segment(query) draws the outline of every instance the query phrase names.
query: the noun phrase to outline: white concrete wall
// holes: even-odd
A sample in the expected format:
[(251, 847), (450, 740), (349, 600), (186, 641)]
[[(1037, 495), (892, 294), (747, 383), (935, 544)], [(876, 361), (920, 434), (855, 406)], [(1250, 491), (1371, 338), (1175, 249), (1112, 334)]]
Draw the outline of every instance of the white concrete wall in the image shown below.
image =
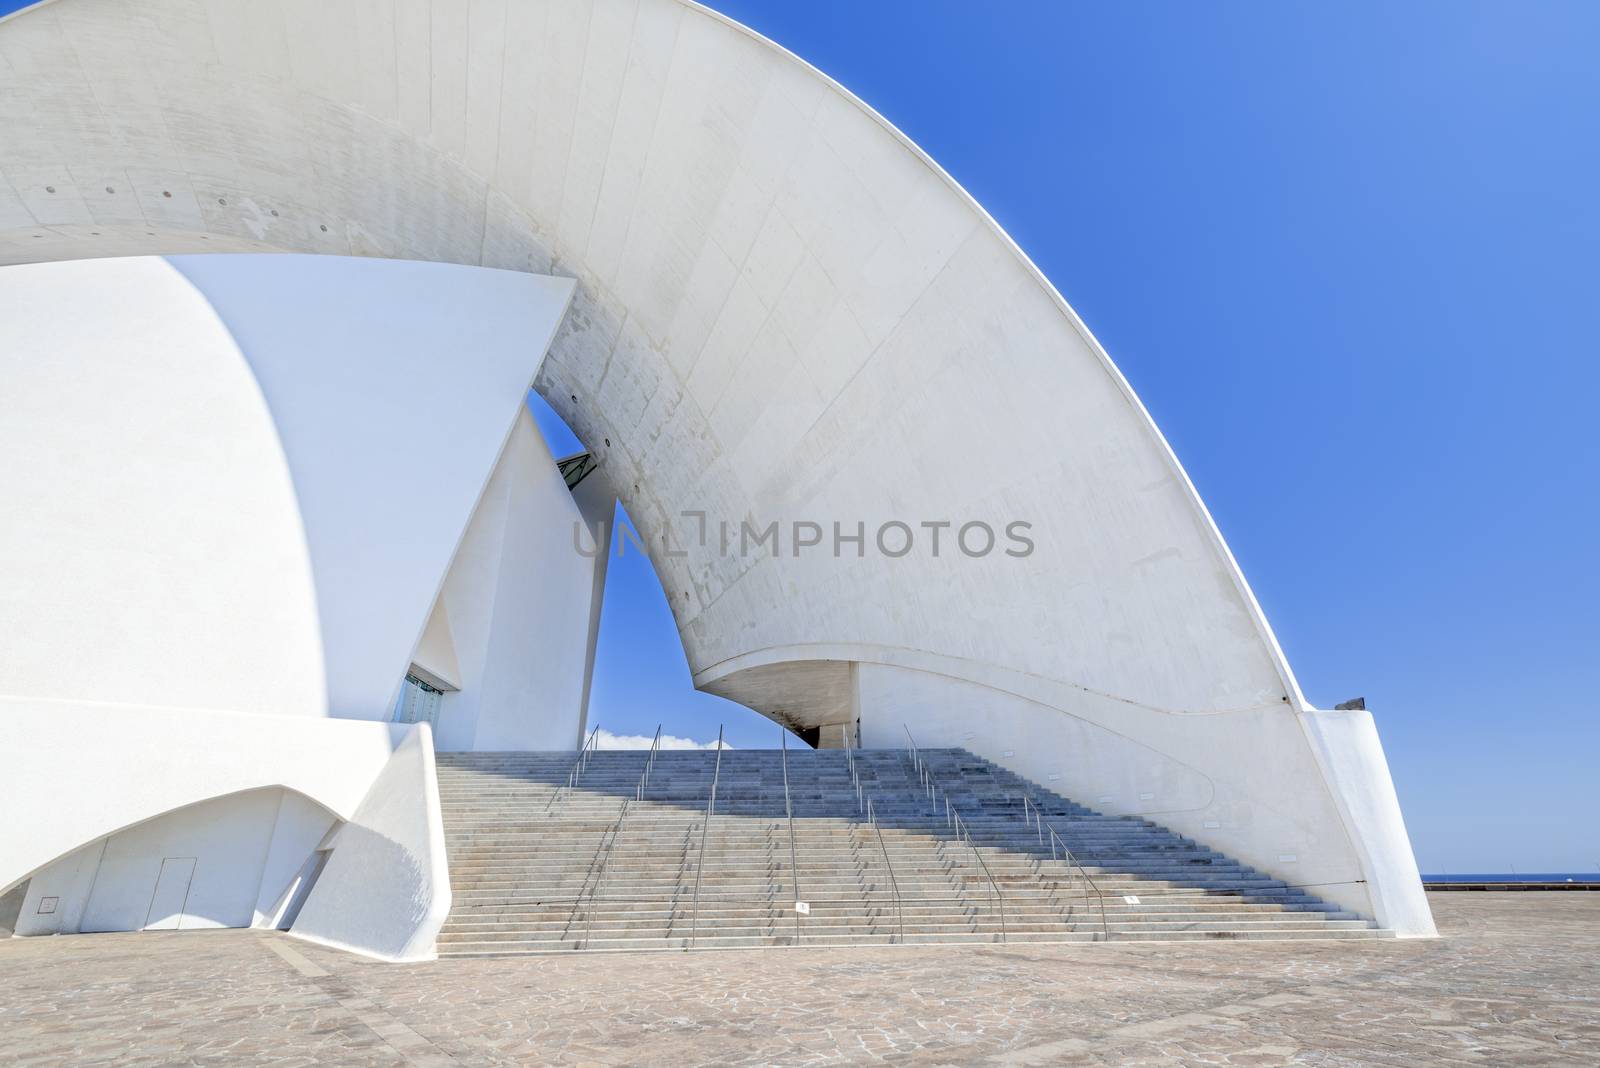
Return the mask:
[[(183, 926), (273, 924), (291, 885), (334, 816), (347, 822), (333, 840), (330, 860), (297, 921), (319, 940), (389, 960), (426, 956), (450, 901), (430, 735), (426, 726), (196, 710), (0, 699), (0, 810), (13, 814), (0, 838), (0, 893), (33, 876), (23, 908), (37, 929), (76, 930), (80, 923), (100, 929), (143, 925), (137, 899), (142, 886), (147, 911), (151, 876), (165, 856), (195, 856), (195, 907)], [(53, 920), (38, 914), (37, 901), (48, 894), (68, 903)], [(332, 875), (327, 894), (317, 893)]]
[(326, 714), (327, 702), (315, 591), (292, 480), (270, 414), (246, 360), (206, 300), (160, 258), (48, 264), (0, 269), (0, 376), (5, 385), (0, 420), (0, 500), (5, 501), (0, 539), (0, 694), (311, 715)]
[(292, 791), (280, 791), (279, 807), (263, 866), (250, 927), (278, 927), (295, 891), (311, 866), (313, 852), (337, 825), (320, 805)]
[(572, 293), (571, 280), (431, 263), (361, 261), (360, 270), (328, 257), (176, 257), (173, 262), (217, 310), (256, 375), (283, 444), (306, 534), (315, 582), (331, 715), (386, 719), (443, 578), (510, 432)]
[[(19, 936), (78, 932), (133, 931), (153, 927), (182, 930), (255, 926), (261, 917), (255, 906), (263, 894), (279, 895), (335, 820), (333, 814), (300, 796), (276, 787), (232, 794), (179, 809), (112, 834), (46, 867), (31, 878), (16, 932)], [(193, 860), (193, 867), (176, 913), (153, 914), (156, 887), (165, 858)]]
[(451, 893), (431, 736), (427, 724), (419, 723), (408, 733), (349, 822), (339, 829), (327, 864), (290, 931), (296, 936), (394, 962), (433, 959), (437, 933), (450, 911)]
[(453, 562), (434, 612), (441, 623), (431, 636), (435, 649), (417, 651), (421, 667), (443, 662), (439, 650), (448, 635), (459, 691), (443, 696), (436, 741), (443, 750), (534, 750), (569, 748), (581, 727), (596, 560), (574, 549), (574, 526), (584, 520), (530, 414), (522, 410)]
[(226, 711), (0, 698), (0, 810), (12, 814), (0, 836), (0, 891), (52, 861), (116, 831), (188, 805), (247, 790), (280, 786), (299, 792), (342, 818), (351, 817), (407, 728), (403, 725), (289, 716), (269, 716)]
[[(859, 664), (856, 670), (862, 746), (905, 747), (908, 731), (920, 747), (963, 747), (1100, 812), (1147, 818), (1369, 918), (1407, 938), (1435, 935), (1397, 801), (1369, 714), (1311, 712), (1302, 717), (1262, 711), (1193, 717), (1127, 710), (1095, 694), (1032, 691), (1030, 696), (933, 672), (878, 664)], [(1410, 864), (1396, 873), (1382, 865)]]
[[(447, 569), (516, 419), (545, 349), (570, 300), (571, 281), (429, 263), (408, 263), (272, 256), (159, 259), (138, 258), (8, 267), (0, 275), (0, 353), (9, 402), (0, 409), (0, 451), (16, 460), (0, 469), (0, 495), (10, 507), (0, 530), (0, 627), (15, 637), (0, 650), (0, 694), (385, 719)], [(549, 522), (563, 531), (575, 509), (563, 487)], [(551, 463), (538, 485), (561, 481)], [(586, 602), (572, 626), (586, 623)]]
[(1376, 914), (1401, 937), (1433, 937), (1437, 934), (1387, 763), (1371, 712), (1364, 710), (1310, 710), (1300, 717), (1360, 858)]

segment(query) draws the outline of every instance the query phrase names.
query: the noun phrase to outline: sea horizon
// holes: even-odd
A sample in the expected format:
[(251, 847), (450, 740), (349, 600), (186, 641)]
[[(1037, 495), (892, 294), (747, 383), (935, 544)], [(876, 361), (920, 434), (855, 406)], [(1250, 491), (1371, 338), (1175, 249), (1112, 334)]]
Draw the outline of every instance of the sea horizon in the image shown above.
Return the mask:
[(1425, 882), (1600, 882), (1600, 872), (1541, 872), (1519, 873), (1423, 873), (1421, 877)]

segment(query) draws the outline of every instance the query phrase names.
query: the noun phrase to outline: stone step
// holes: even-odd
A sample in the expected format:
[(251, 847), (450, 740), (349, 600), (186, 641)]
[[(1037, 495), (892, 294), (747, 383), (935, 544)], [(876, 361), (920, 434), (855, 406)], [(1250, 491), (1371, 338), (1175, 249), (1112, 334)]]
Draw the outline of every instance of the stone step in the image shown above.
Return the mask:
[[(636, 798), (648, 755), (637, 751), (594, 751), (570, 787), (575, 753), (438, 753), (438, 775), (456, 905), (439, 939), (441, 956), (683, 948), (694, 924), (696, 949), (793, 945), (795, 877), (812, 913), (798, 921), (802, 946), (897, 943), (903, 921), (906, 942), (999, 941), (1002, 909), (1007, 941), (1379, 936), (1370, 923), (1145, 819), (1101, 815), (960, 750), (922, 751), (940, 789), (932, 799), (908, 753), (857, 750), (853, 769), (844, 751), (795, 751), (788, 753), (788, 796), (784, 791), (785, 755), (774, 751), (724, 750), (713, 815), (705, 811), (718, 755), (674, 750), (656, 754), (642, 800)], [(1036, 810), (1073, 852), (1078, 867), (1051, 857), (1050, 839), (1030, 819)], [(947, 820), (947, 801), (961, 817), (971, 842), (959, 840)], [(871, 797), (877, 826), (862, 822), (862, 801)]]

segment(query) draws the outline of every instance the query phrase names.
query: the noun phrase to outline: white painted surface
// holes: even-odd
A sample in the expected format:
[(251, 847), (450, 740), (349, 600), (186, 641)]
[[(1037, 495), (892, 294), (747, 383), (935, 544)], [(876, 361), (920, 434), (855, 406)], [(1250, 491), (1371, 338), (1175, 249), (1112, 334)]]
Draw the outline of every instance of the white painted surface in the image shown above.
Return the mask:
[[(1296, 717), (1276, 710), (1184, 717), (1129, 708), (1088, 693), (1021, 694), (924, 670), (863, 663), (858, 670), (863, 746), (906, 746), (906, 725), (921, 747), (961, 746), (1107, 814), (1144, 816), (1289, 882), (1318, 884), (1313, 893), (1369, 917), (1375, 914), (1360, 856), (1354, 851), (1337, 806)], [(1290, 876), (1278, 860), (1285, 853), (1303, 858)]]
[(440, 750), (542, 750), (570, 748), (581, 726), (597, 562), (574, 549), (574, 526), (584, 520), (530, 414), (523, 408), (459, 548), (435, 608), (431, 655), (416, 661), (424, 667), (443, 662), (441, 650), (449, 641), (459, 692), (444, 694), (436, 732)]
[(25, 816), (9, 820), (0, 836), (0, 891), (52, 861), (119, 830), (185, 806), (241, 791), (280, 786), (299, 792), (344, 819), (352, 816), (407, 728), (385, 723), (200, 710), (0, 698), (0, 762), (7, 771), (0, 779), (0, 810)]
[(863, 746), (905, 746), (907, 725), (921, 747), (961, 746), (1108, 814), (1145, 817), (1369, 918), (1403, 937), (1433, 937), (1436, 933), (1371, 713), (1311, 711), (1297, 717), (1261, 711), (1186, 718), (1125, 708), (1096, 695), (1041, 688), (986, 686), (927, 670), (862, 663), (858, 671)]
[(0, 694), (311, 715), (326, 714), (326, 692), (312, 575), (290, 477), (270, 414), (245, 360), (208, 303), (177, 271), (158, 258), (48, 264), (0, 269), (0, 380), (6, 384), (0, 416), (0, 500), (6, 501), (0, 537)]
[[(332, 856), (296, 923), (296, 933), (387, 960), (426, 957), (449, 906), (449, 883), (428, 728), (387, 723), (0, 699), (0, 720), (7, 738), (27, 737), (27, 744), (1, 753), (10, 773), (0, 780), (0, 806), (13, 813), (46, 813), (49, 818), (15, 819), (0, 837), (0, 891), (34, 874), (24, 906), (46, 894), (62, 896), (62, 914), (20, 934), (79, 928), (138, 929), (144, 924), (163, 857), (190, 856), (198, 861), (180, 926), (248, 926), (280, 898), (326, 830), (301, 803), (307, 798), (347, 822), (334, 838)], [(277, 786), (306, 795), (301, 801), (280, 802)]]
[[(111, 834), (36, 872), (30, 880), (17, 931), (19, 935), (159, 929), (191, 929), (253, 926), (259, 920), (255, 905), (270, 881), (277, 882), (289, 852), (299, 853), (292, 863), (298, 870), (334, 821), (333, 814), (302, 796), (279, 788), (263, 788), (235, 793), (181, 808)], [(50, 897), (58, 898), (54, 912), (41, 911), (40, 904)]]
[[(91, 930), (97, 931), (141, 929), (148, 930), (179, 930), (184, 924), (185, 914), (196, 865), (196, 857), (165, 857), (160, 859), (159, 871), (153, 891), (148, 895), (139, 894), (136, 899), (139, 904), (148, 904), (142, 928), (94, 926)], [(104, 884), (97, 883), (95, 896), (103, 896), (115, 883), (109, 882)], [(96, 900), (91, 897), (90, 907), (92, 915)], [(102, 864), (101, 874), (105, 874), (105, 863)]]
[(249, 925), (255, 927), (277, 927), (291, 896), (314, 851), (335, 824), (329, 812), (306, 797), (290, 791), (280, 791), (280, 800)]
[(457, 546), (513, 426), (538, 366), (571, 298), (571, 280), (442, 264), (366, 260), (354, 271), (349, 261), (305, 255), (249, 258), (177, 257), (171, 262), (203, 293), (226, 324), (261, 386), (286, 454), (312, 560), (331, 714), (352, 718), (385, 719)]
[(580, 711), (576, 733), (571, 743), (575, 747), (581, 746), (589, 733), (588, 714), (598, 642), (616, 513), (616, 495), (603, 470), (596, 468), (569, 492), (580, 512), (589, 536), (578, 540), (585, 550), (594, 553), (587, 634), (585, 649)]
[[(1288, 810), (1272, 817), (1317, 841), (1282, 851), (1335, 869), (1401, 846), (1396, 834), (1341, 819), (1346, 834), (1376, 838), (1338, 846), (1325, 817), (1342, 763), (1317, 765), (1297, 721), (1307, 706), (1260, 610), (1189, 481), (1126, 383), (1077, 317), (1001, 231), (936, 166), (852, 96), (772, 45), (690, 3), (644, 0), (624, 10), (606, 0), (578, 0), (552, 8), (520, 3), (427, 22), (382, 1), (330, 15), (288, 1), (114, 4), (61, 0), (0, 25), (1, 258), (34, 260), (140, 251), (261, 248), (420, 258), (578, 275), (574, 307), (536, 386), (596, 454), (632, 517), (652, 530), (693, 509), (733, 522), (1030, 521), (1039, 547), (1027, 560), (729, 557), (695, 545), (679, 558), (650, 543), (697, 682), (758, 706), (782, 681), (744, 669), (828, 658), (946, 674), (1078, 717), (1092, 703), (1112, 734), (1138, 734), (1150, 751), (1116, 774), (1129, 782), (1156, 768), (1174, 797), (1199, 788), (1193, 775), (1161, 760), (1200, 747), (1211, 783), (1255, 782), (1249, 765), (1282, 765)], [(839, 723), (849, 710), (805, 706), (801, 692), (786, 712)], [(1375, 878), (1409, 879), (1398, 856), (1370, 868)], [(1227, 720), (1260, 724), (1264, 734), (1241, 740)], [(131, 96), (140, 106), (104, 110), (108, 96)], [(1075, 729), (1047, 720), (1044, 739)]]
[(1300, 716), (1350, 833), (1368, 877), (1375, 913), (1400, 937), (1437, 937), (1437, 933), (1382, 746), (1371, 713), (1366, 710), (1311, 710)]
[[(523, 403), (529, 383), (570, 298), (570, 280), (435, 264), (272, 256), (163, 260), (146, 258), (8, 267), (0, 275), (0, 321), (16, 325), (0, 338), (0, 367), (10, 392), (0, 412), (0, 450), (15, 461), (0, 468), (0, 494), (11, 508), (0, 530), (0, 628), (13, 637), (0, 652), (0, 692), (18, 695), (384, 719), (458, 544)], [(542, 493), (516, 511), (520, 530), (541, 529), (529, 508), (548, 506), (546, 543), (567, 532), (576, 509), (544, 451), (547, 470), (532, 472)], [(559, 600), (580, 640), (589, 607)], [(508, 599), (498, 612), (508, 622), (517, 609)], [(518, 478), (532, 470), (522, 447)]]
[(296, 936), (387, 960), (404, 961), (433, 959), (435, 938), (450, 910), (451, 894), (431, 737), (427, 724), (417, 724), (407, 734), (353, 817), (338, 832), (330, 859), (290, 931)]

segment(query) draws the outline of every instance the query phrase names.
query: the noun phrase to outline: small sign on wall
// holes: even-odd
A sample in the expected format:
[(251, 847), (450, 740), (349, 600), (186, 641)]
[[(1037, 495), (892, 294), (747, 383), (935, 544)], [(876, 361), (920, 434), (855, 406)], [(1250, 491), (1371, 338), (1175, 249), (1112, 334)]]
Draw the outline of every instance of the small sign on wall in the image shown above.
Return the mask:
[(1136, 905), (1140, 904), (1140, 898), (1136, 895), (1124, 895), (1123, 899), (1126, 904), (1132, 905)]
[(52, 914), (56, 912), (59, 901), (59, 896), (46, 896), (40, 898), (37, 911), (38, 914)]
[(795, 901), (794, 908), (797, 913), (803, 915), (809, 915), (810, 911), (810, 906), (808, 902), (804, 901)]

